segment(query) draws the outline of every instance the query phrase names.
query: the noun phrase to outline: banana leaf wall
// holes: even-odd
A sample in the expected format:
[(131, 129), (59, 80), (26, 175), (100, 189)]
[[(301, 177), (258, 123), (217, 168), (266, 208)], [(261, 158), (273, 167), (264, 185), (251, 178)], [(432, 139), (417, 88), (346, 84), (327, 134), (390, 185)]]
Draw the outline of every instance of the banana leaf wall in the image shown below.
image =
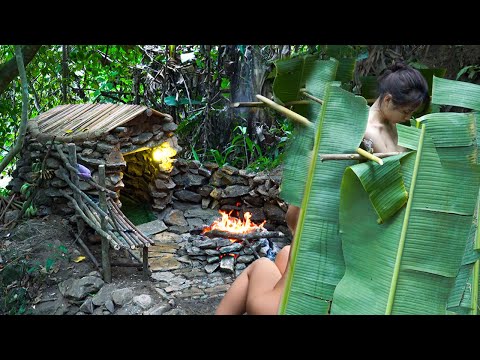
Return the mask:
[(310, 155), (310, 166), (307, 174), (297, 174), (297, 178), (306, 176), (305, 193), (301, 206), (301, 210), (291, 252), (290, 268), (294, 270), (288, 273), (284, 294), (279, 312), (281, 314), (328, 314), (334, 289), (344, 272), (343, 256), (338, 228), (339, 200), (340, 183), (345, 168), (358, 161), (320, 161), (320, 154), (354, 153), (359, 146), (366, 128), (368, 117), (368, 107), (365, 99), (346, 91), (332, 83), (328, 83), (322, 98), (324, 102), (315, 127), (314, 147)]
[[(359, 164), (346, 170), (342, 183), (340, 214), (340, 223), (346, 271), (344, 276), (335, 289), (331, 314), (425, 314), (472, 313), (478, 298), (478, 255), (474, 249), (475, 243), (476, 219), (474, 215), (479, 186), (477, 131), (477, 113), (437, 113), (427, 115), (419, 119), (422, 124), (422, 130), (398, 125), (400, 144), (416, 151), (404, 156), (399, 160), (405, 186), (409, 191), (408, 205), (382, 224), (378, 220), (377, 204), (372, 202), (371, 185), (372, 172), (379, 168), (376, 164)], [(479, 86), (433, 77), (433, 103), (455, 105), (477, 109)], [(392, 189), (388, 189), (389, 181), (385, 181), (383, 205), (389, 207)], [(390, 158), (386, 163), (397, 160)]]
[[(285, 168), (284, 174), (290, 172), (292, 189), (297, 179), (306, 176), (302, 193), (301, 212), (293, 247), (289, 274), (279, 313), (284, 314), (367, 314), (420, 314), (475, 313), (478, 296), (478, 258), (476, 249), (476, 219), (474, 215), (480, 180), (478, 168), (477, 123), (478, 113), (462, 114), (448, 113), (430, 114), (419, 120), (423, 122), (421, 129), (399, 125), (399, 144), (414, 151), (387, 159), (382, 167), (372, 162), (352, 166), (342, 173), (348, 163), (320, 162), (318, 155), (324, 153), (352, 153), (358, 146), (365, 128), (368, 111), (365, 100), (346, 92), (331, 83), (326, 86), (323, 105), (309, 141), (314, 151), (303, 160), (309, 161), (307, 175)], [(469, 107), (478, 111), (478, 88), (467, 83), (454, 82), (434, 77), (433, 103)], [(344, 135), (343, 147), (325, 146), (335, 140), (335, 134)], [(346, 121), (345, 113), (350, 113), (350, 120)]]

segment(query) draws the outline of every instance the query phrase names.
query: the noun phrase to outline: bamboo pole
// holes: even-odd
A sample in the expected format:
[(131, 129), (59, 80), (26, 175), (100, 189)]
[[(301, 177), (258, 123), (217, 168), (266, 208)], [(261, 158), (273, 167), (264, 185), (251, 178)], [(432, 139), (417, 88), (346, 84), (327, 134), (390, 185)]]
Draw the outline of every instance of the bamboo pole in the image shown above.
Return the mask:
[[(230, 107), (234, 108), (243, 107), (263, 107), (268, 106), (266, 103), (262, 102), (235, 102), (230, 105)], [(303, 105), (308, 105), (309, 103), (308, 101), (304, 100), (295, 100), (297, 101), (293, 101), (285, 103), (284, 106)]]
[(270, 107), (284, 115), (289, 118), (305, 126), (313, 126), (313, 123), (311, 122), (306, 118), (283, 106), (276, 103), (265, 97), (261, 95), (257, 94), (256, 97), (260, 100), (265, 103)]
[[(111, 269), (110, 260), (110, 248), (108, 239), (106, 237), (102, 237), (102, 242), (101, 246), (102, 252), (102, 264), (104, 281), (108, 283), (112, 281)], [(99, 172), (99, 183), (101, 187), (106, 187), (105, 180), (105, 165), (101, 164), (98, 168)], [(107, 205), (106, 195), (104, 192), (100, 192), (99, 197), (99, 204), (101, 209), (106, 213), (108, 212)], [(106, 232), (107, 228), (107, 221), (108, 217), (103, 216), (101, 219), (101, 226), (102, 230)]]
[(368, 159), (373, 161), (379, 164), (379, 165), (383, 165), (383, 160), (372, 154), (368, 152), (363, 149), (359, 148), (356, 149), (357, 153)]
[[(324, 154), (319, 156), (321, 161), (338, 160), (361, 160), (366, 158), (362, 155), (358, 154)], [(381, 159), (384, 158), (397, 155), (402, 154), (402, 152), (389, 152), (385, 153), (374, 153), (373, 155)]]

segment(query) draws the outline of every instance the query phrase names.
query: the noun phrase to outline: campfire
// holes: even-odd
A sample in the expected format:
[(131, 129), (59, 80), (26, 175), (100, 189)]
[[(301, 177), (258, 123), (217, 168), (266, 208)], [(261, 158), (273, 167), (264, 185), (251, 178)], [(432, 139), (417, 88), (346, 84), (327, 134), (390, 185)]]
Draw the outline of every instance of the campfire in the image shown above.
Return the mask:
[(261, 257), (267, 256), (273, 260), (279, 249), (271, 240), (271, 238), (282, 238), (286, 235), (278, 231), (268, 231), (263, 225), (267, 222), (265, 221), (257, 225), (250, 220), (252, 216), (250, 212), (245, 212), (242, 220), (241, 218), (232, 216), (233, 211), (227, 212), (219, 210), (221, 217), (215, 221), (210, 225), (205, 226), (200, 234), (191, 236), (191, 246), (186, 248), (189, 256), (200, 260), (206, 260), (208, 264), (205, 266), (205, 270), (210, 273), (218, 269), (232, 273), (243, 270), (249, 263)]
[(210, 226), (204, 227), (202, 234), (216, 230), (217, 232), (222, 234), (218, 236), (228, 237), (232, 242), (238, 241), (238, 238), (232, 238), (223, 235), (236, 234), (245, 234), (263, 232), (268, 231), (262, 226), (265, 224), (266, 220), (265, 220), (259, 225), (254, 224), (251, 220), (251, 212), (245, 212), (243, 221), (238, 218), (230, 216), (233, 210), (228, 213), (221, 210), (218, 211), (222, 216), (222, 218), (213, 222)]

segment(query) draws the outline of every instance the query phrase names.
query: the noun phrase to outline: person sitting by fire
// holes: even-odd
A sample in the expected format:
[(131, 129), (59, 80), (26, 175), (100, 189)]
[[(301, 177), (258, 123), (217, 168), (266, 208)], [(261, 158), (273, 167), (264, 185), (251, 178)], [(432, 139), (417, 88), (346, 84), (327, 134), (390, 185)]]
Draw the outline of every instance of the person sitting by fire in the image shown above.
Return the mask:
[[(386, 69), (378, 79), (378, 90), (379, 96), (370, 108), (366, 131), (364, 137), (363, 145), (369, 145), (371, 152), (390, 152), (405, 151), (405, 149), (398, 145), (397, 123), (409, 121), (415, 111), (422, 107), (427, 108), (430, 101), (427, 82), (418, 70), (402, 63), (397, 63)], [(248, 266), (232, 284), (221, 301), (215, 312), (216, 315), (239, 315), (243, 314), (272, 315), (278, 314), (278, 310), (289, 269), (290, 244), (279, 250), (274, 263), (267, 258), (258, 259)], [(286, 221), (287, 225), (294, 236), (300, 210), (297, 206), (289, 205), (286, 215)]]

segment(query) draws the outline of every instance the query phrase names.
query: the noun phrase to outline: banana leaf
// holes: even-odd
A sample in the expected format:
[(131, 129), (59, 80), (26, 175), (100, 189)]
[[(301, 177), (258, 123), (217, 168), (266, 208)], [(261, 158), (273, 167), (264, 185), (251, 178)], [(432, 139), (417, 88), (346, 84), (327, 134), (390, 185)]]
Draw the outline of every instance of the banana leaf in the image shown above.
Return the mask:
[[(364, 164), (355, 165), (346, 170), (342, 181), (340, 209), (340, 226), (345, 264), (345, 274), (334, 291), (331, 314), (445, 314), (449, 295), (461, 264), (473, 216), (480, 178), (478, 168), (467, 161), (441, 162), (432, 139), (427, 130), (429, 124), (422, 124), (422, 130), (398, 124), (399, 144), (416, 151), (404, 156), (400, 160), (404, 183), (409, 193), (407, 205), (382, 224), (377, 223), (377, 214), (361, 181), (358, 176)], [(387, 187), (388, 181), (386, 177), (386, 184), (377, 186)]]
[(431, 97), (433, 90), (433, 76), (437, 77), (442, 78), (445, 76), (446, 70), (445, 68), (425, 68), (423, 69), (418, 69), (419, 72), (423, 75), (426, 80), (428, 85), (429, 94)]
[[(478, 314), (478, 303), (480, 256), (480, 241), (478, 231), (478, 210), (480, 199), (480, 192), (477, 196), (477, 205), (469, 234), (467, 239), (467, 243), (462, 261), (462, 265), (458, 273), (448, 300), (447, 310), (459, 314)], [(480, 154), (478, 150), (480, 138), (479, 112), (472, 112), (464, 114), (447, 113), (437, 114), (452, 120), (457, 116), (456, 120), (442, 128), (438, 126), (439, 133), (435, 136), (437, 145), (439, 140), (448, 143), (447, 138), (453, 129), (460, 129), (459, 124), (466, 124), (467, 129), (464, 133), (464, 154), (448, 148), (438, 148), (443, 160), (452, 160), (454, 157), (453, 153), (457, 152), (460, 158), (467, 157), (471, 163), (480, 163)], [(448, 80), (434, 79), (435, 95), (432, 99), (432, 103), (466, 107), (478, 110), (479, 103), (478, 98), (480, 91), (480, 86), (465, 82)], [(427, 119), (431, 128), (437, 126), (436, 120)], [(461, 116), (468, 117), (469, 120), (461, 121)]]
[[(465, 315), (472, 314), (478, 314), (478, 302), (480, 259), (480, 242), (478, 230), (479, 223), (478, 212), (480, 201), (480, 191), (477, 197), (477, 203), (474, 216), (469, 234), (467, 240), (467, 244), (462, 261), (462, 265), (456, 278), (454, 286), (450, 294), (447, 306), (447, 310), (451, 311), (454, 313)], [(479, 112), (471, 112), (473, 113), (460, 114), (470, 119), (468, 125), (470, 138), (468, 142), (473, 140), (476, 146), (469, 146), (475, 148), (476, 152), (468, 153), (468, 159), (473, 163), (479, 163), (478, 153), (479, 130), (478, 122), (479, 116)], [(445, 134), (439, 134), (439, 137), (448, 136)], [(448, 148), (444, 150), (448, 153)]]
[(453, 80), (445, 79), (434, 76), (433, 78), (432, 93), (432, 103), (436, 104), (457, 106), (480, 111), (480, 86), (475, 84)]
[(357, 51), (350, 45), (325, 45), (323, 50), (327, 56), (337, 59), (339, 62), (338, 70), (337, 71), (335, 80), (339, 81), (344, 89), (351, 92), (351, 81), (353, 80), (354, 70), (357, 59)]
[(369, 75), (367, 76), (361, 76), (360, 79), (360, 83), (362, 84), (361, 89), (361, 95), (367, 99), (375, 99), (378, 97), (377, 84), (377, 76)]
[(478, 130), (477, 128), (478, 114), (474, 112), (464, 113), (445, 112), (443, 113), (434, 113), (425, 115), (417, 120), (420, 122), (424, 122), (428, 123), (428, 127), (429, 133), (432, 138), (441, 161), (453, 161), (468, 162), (473, 164), (477, 164), (479, 155), (477, 142)]
[[(309, 93), (322, 100), (327, 82), (334, 81), (339, 62), (335, 59), (325, 60), (320, 60), (318, 56), (308, 55), (291, 59), (278, 61), (275, 63), (277, 74), (273, 86), (275, 102), (282, 103), (303, 99), (300, 88), (306, 88)], [(284, 163), (283, 178), (279, 196), (290, 204), (300, 206), (302, 200), (306, 177), (298, 174), (307, 174), (309, 165), (310, 153), (313, 147), (314, 128), (296, 124), (287, 148)], [(321, 109), (321, 104), (312, 101), (307, 105), (295, 105), (292, 110), (307, 118), (315, 124)]]
[(297, 228), (291, 250), (290, 264), (284, 292), (279, 310), (279, 314), (324, 314), (328, 313), (334, 289), (344, 272), (343, 258), (338, 226), (340, 185), (345, 168), (357, 161), (321, 161), (319, 155), (335, 153), (353, 153), (359, 146), (366, 128), (369, 109), (364, 98), (356, 96), (331, 83), (326, 86), (325, 93), (322, 97), (324, 101), (315, 129), (314, 144), (307, 173), (296, 173), (296, 177), (306, 177), (305, 194), (303, 198)]
[(480, 197), (477, 197), (477, 205), (468, 236), (467, 243), (462, 260), (462, 264), (448, 299), (447, 310), (461, 315), (478, 314), (478, 305), (479, 265), (480, 253), (477, 248), (478, 224), (478, 200)]

